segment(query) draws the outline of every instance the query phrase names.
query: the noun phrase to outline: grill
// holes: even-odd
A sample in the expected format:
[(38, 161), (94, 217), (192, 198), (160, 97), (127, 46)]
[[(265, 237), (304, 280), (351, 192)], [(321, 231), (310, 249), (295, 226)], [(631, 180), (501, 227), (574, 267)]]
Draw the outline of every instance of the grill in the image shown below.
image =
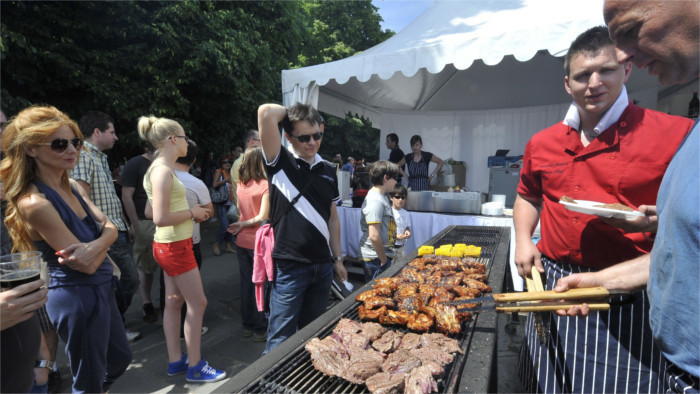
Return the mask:
[[(269, 353), (246, 368), (217, 390), (229, 392), (272, 393), (368, 393), (365, 385), (357, 385), (336, 377), (329, 377), (314, 369), (309, 356), (303, 346), (313, 337), (325, 338), (343, 317), (359, 321), (357, 307), (361, 304), (354, 300), (355, 295), (371, 288), (370, 282), (345, 299)], [(453, 362), (445, 367), (445, 375), (438, 383), (440, 392), (494, 392), (496, 367), (496, 338), (498, 314), (494, 313), (474, 314), (472, 320), (462, 323), (462, 332), (455, 337), (465, 354), (456, 354)], [(482, 246), (481, 261), (487, 264), (490, 285), (494, 293), (502, 291), (509, 246), (510, 229), (502, 227), (449, 226), (424, 244), (433, 245), (463, 243)], [(382, 277), (394, 276), (416, 255), (415, 251), (404, 261), (395, 261)], [(398, 331), (408, 331), (399, 327), (389, 327)]]

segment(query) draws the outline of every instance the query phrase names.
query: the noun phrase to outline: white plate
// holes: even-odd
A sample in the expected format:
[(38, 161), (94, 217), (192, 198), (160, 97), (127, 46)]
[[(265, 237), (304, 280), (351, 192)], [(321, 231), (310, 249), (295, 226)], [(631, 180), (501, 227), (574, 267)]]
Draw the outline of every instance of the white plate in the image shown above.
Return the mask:
[(598, 207), (594, 207), (597, 205), (604, 205), (604, 203), (584, 200), (573, 200), (577, 203), (573, 203), (561, 201), (558, 202), (562, 204), (569, 210), (576, 212), (609, 218), (611, 217), (630, 220), (634, 220), (635, 218), (645, 216), (641, 212), (635, 211), (627, 211)]

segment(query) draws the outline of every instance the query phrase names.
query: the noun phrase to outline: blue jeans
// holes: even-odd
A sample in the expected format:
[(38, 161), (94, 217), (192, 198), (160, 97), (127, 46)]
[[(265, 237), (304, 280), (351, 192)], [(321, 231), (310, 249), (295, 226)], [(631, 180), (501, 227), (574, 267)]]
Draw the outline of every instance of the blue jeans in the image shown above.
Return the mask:
[(230, 223), (228, 218), (226, 214), (230, 206), (225, 204), (213, 204), (216, 210), (217, 216), (220, 222), (220, 225), (216, 235), (216, 243), (222, 246), (224, 241), (230, 242), (232, 235), (226, 231)]
[(123, 314), (131, 303), (134, 294), (138, 288), (139, 284), (139, 278), (137, 268), (133, 258), (132, 252), (128, 237), (127, 231), (118, 231), (118, 237), (110, 247), (108, 253), (109, 255), (121, 271), (121, 276), (119, 281), (121, 294), (117, 296), (126, 304), (120, 307), (120, 312)]
[(380, 274), (390, 267), (392, 262), (392, 258), (387, 258), (387, 262), (382, 266), (378, 257), (369, 261), (364, 261), (364, 278), (366, 282), (374, 279)]
[(309, 264), (289, 260), (275, 259), (275, 281), (269, 284), (271, 288), (270, 301), (270, 312), (268, 330), (268, 339), (265, 354), (269, 352), (295, 333), (325, 312), (329, 301), (330, 289), (334, 271), (332, 263)]
[(242, 323), (244, 328), (254, 331), (259, 334), (267, 332), (267, 322), (264, 312), (258, 311), (256, 302), (255, 291), (255, 286), (252, 281), (253, 269), (253, 259), (254, 251), (251, 249), (243, 248), (237, 245), (236, 250), (239, 264), (240, 282), (240, 291), (241, 307)]

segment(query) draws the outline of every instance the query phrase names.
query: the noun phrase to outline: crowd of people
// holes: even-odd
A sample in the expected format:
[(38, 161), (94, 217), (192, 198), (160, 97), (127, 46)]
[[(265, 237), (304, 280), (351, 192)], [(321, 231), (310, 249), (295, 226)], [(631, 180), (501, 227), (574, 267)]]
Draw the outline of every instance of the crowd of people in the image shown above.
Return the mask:
[[(408, 190), (426, 190), (444, 163), (438, 156), (424, 150), (421, 135), (411, 137), (409, 155), (399, 149), (399, 138), (394, 132), (385, 137), (390, 156), (365, 167), (361, 159), (334, 157), (335, 165), (317, 154), (326, 133), (323, 118), (314, 107), (298, 103), (290, 107), (265, 103), (258, 108), (258, 128), (245, 133), (243, 146), (216, 160), (210, 154), (198, 177), (192, 174), (199, 149), (176, 120), (145, 115), (137, 120), (144, 153), (129, 159), (120, 170), (121, 199), (117, 193), (106, 153), (118, 140), (112, 117), (98, 111), (85, 112), (78, 124), (54, 106), (38, 105), (25, 108), (8, 121), (1, 112), (3, 157), (0, 167), (3, 206), (2, 253), (39, 250), (48, 268), (48, 284), (41, 279), (0, 292), (2, 392), (45, 392), (54, 375), (58, 339), (64, 343), (74, 392), (107, 392), (132, 362), (130, 343), (141, 335), (125, 329), (124, 318), (136, 291), (140, 290), (143, 321), (153, 323), (159, 319), (151, 295), (155, 273), (161, 272), (161, 309), (168, 362), (162, 372), (170, 376), (184, 374), (187, 382), (214, 382), (226, 378), (226, 372), (209, 365), (202, 353), (203, 318), (208, 303), (200, 273), (202, 263), (200, 224), (216, 217), (219, 222), (213, 253), (236, 253), (240, 275), (240, 305), (243, 336), (266, 344), (266, 354), (326, 311), (332, 280), (348, 280), (340, 239), (338, 171), (367, 174), (366, 194), (358, 207), (362, 210), (360, 252), (367, 282), (404, 257), (403, 244), (411, 235), (411, 224), (404, 208)], [(633, 65), (649, 68), (665, 84), (683, 84), (700, 76), (700, 6), (697, 2), (605, 0), (604, 15), (607, 26), (592, 28), (575, 38), (564, 60), (564, 86), (573, 101), (563, 121), (538, 133), (527, 143), (514, 211), (516, 241), (515, 262), (522, 277), (530, 277), (534, 269), (545, 276), (545, 288), (556, 291), (596, 286), (636, 292), (634, 301), (611, 311), (590, 311), (586, 303), (553, 313), (541, 321), (529, 315), (519, 371), (528, 391), (536, 392), (678, 391), (698, 392), (700, 372), (700, 282), (699, 123), (630, 104), (625, 86)], [(605, 201), (613, 199), (636, 208), (645, 215), (632, 221), (570, 214), (558, 202), (563, 195), (578, 199)], [(541, 241), (533, 244), (532, 231), (541, 222)], [(546, 325), (545, 340), (541, 340), (541, 324)]]

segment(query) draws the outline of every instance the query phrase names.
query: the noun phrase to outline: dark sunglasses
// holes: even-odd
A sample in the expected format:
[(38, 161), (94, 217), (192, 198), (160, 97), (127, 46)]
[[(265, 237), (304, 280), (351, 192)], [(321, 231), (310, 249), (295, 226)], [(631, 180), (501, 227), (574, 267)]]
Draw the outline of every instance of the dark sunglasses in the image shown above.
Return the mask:
[(393, 195), (392, 198), (405, 200), (406, 198), (406, 196), (403, 196)]
[(83, 145), (83, 139), (77, 138), (77, 137), (70, 140), (65, 139), (61, 138), (55, 139), (50, 142), (44, 143), (39, 143), (36, 145), (49, 146), (54, 151), (60, 153), (64, 151), (68, 148), (68, 144), (70, 143), (74, 146), (76, 150), (80, 150)]
[(221, 164), (232, 164), (233, 162), (234, 161), (225, 160), (221, 162), (223, 163)]
[(317, 132), (317, 133), (298, 136), (289, 135), (293, 138), (295, 138), (301, 143), (306, 143), (310, 141), (312, 136), (315, 141), (316, 141), (320, 140), (323, 136), (323, 132)]

